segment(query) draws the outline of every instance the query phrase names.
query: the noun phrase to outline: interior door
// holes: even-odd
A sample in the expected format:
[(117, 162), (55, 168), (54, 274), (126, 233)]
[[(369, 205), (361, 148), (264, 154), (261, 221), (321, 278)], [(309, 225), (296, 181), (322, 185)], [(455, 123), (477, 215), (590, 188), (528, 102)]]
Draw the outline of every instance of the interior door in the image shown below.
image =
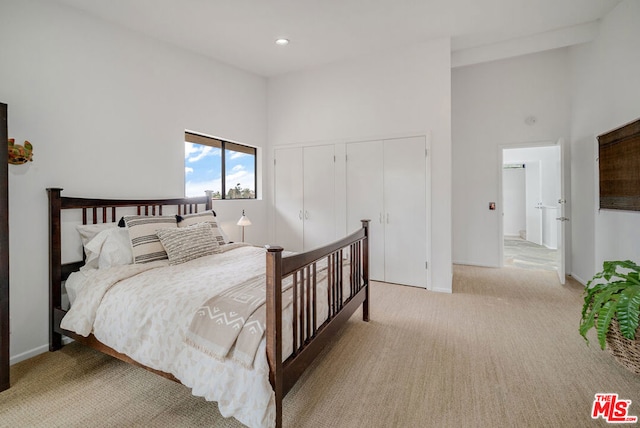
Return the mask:
[(565, 191), (564, 168), (564, 142), (561, 138), (558, 142), (559, 149), (558, 152), (560, 171), (559, 177), (560, 185), (560, 197), (558, 200), (557, 210), (558, 216), (556, 219), (557, 227), (557, 272), (560, 283), (565, 285), (566, 271), (565, 231), (565, 223), (570, 220), (566, 216), (566, 202)]
[(426, 142), (425, 137), (413, 137), (384, 141), (383, 151), (384, 155), (384, 202), (385, 212), (383, 220), (385, 224), (385, 278), (387, 282), (426, 287), (427, 236), (426, 225)]
[(304, 220), (303, 235), (303, 246), (305, 251), (331, 243), (335, 238), (335, 150), (334, 145), (304, 147), (304, 168), (303, 191), (304, 196), (303, 211)]
[(347, 231), (355, 230), (361, 225), (360, 220), (365, 219), (370, 219), (369, 240), (369, 248), (370, 264), (369, 275), (372, 280), (385, 281), (384, 256), (385, 243), (384, 237), (383, 177), (383, 141), (367, 141), (369, 142), (350, 143), (346, 145), (347, 165), (346, 177), (347, 189)]
[(275, 163), (274, 167), (275, 185), (275, 225), (276, 243), (286, 250), (299, 252), (303, 250), (303, 152), (301, 148), (290, 148), (288, 149), (278, 149), (274, 151)]
[(540, 161), (529, 161), (525, 163), (525, 184), (526, 214), (526, 240), (542, 246), (542, 213), (541, 182)]

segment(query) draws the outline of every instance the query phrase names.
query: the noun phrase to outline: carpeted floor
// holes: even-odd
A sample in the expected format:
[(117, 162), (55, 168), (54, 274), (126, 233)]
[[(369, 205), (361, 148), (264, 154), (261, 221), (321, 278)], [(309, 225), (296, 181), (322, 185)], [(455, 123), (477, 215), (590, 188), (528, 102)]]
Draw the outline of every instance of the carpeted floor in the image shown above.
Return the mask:
[[(572, 280), (560, 287), (553, 272), (458, 266), (454, 268), (454, 294), (433, 293), (421, 289), (378, 283), (373, 284), (371, 322), (363, 323), (358, 313), (284, 400), (284, 426), (289, 427), (580, 427), (609, 426), (603, 419), (591, 420), (590, 413), (595, 393), (610, 392), (632, 401), (629, 414), (640, 416), (640, 377), (625, 370), (607, 352), (599, 350), (594, 339), (588, 347), (578, 333), (582, 286)], [(216, 404), (191, 396), (187, 388), (77, 345), (70, 345), (55, 353), (47, 353), (12, 366), (12, 388), (0, 394), (0, 427), (241, 427), (237, 421), (220, 417)]]

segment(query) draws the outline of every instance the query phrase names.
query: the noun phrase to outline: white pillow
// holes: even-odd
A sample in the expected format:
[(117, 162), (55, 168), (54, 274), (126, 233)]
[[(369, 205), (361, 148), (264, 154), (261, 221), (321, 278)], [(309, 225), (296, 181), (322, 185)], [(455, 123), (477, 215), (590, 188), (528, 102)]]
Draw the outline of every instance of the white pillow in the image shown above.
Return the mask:
[(85, 249), (89, 251), (93, 254), (98, 254), (98, 269), (107, 269), (113, 266), (129, 265), (133, 263), (133, 255), (128, 230), (124, 228), (110, 228), (99, 233), (86, 245)]
[(99, 255), (99, 250), (95, 252), (87, 248), (87, 244), (101, 232), (107, 230), (117, 228), (117, 223), (100, 223), (98, 224), (77, 225), (76, 228), (80, 235), (85, 252), (85, 265), (81, 268), (86, 269), (97, 269), (99, 263), (98, 259)]
[(99, 233), (104, 230), (111, 228), (117, 227), (117, 223), (113, 222), (109, 223), (88, 224), (84, 225), (77, 225), (76, 228), (80, 235), (81, 236), (82, 244), (85, 245)]

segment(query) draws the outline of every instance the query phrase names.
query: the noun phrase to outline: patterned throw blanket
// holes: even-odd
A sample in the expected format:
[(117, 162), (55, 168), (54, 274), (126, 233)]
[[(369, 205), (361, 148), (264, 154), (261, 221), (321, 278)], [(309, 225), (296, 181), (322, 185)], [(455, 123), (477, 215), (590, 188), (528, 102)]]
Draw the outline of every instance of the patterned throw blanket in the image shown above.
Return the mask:
[[(257, 349), (266, 328), (266, 275), (260, 274), (210, 299), (196, 311), (186, 334), (185, 343), (219, 360), (230, 357), (248, 368), (252, 367)], [(291, 281), (288, 281), (287, 289), (283, 283), (283, 309), (292, 303)], [(229, 354), (233, 346), (233, 352)]]
[[(220, 294), (209, 299), (196, 312), (186, 333), (185, 342), (189, 345), (219, 360), (230, 358), (238, 362), (245, 367), (252, 368), (256, 353), (266, 328), (266, 275), (260, 274)], [(282, 283), (283, 296), (282, 307), (283, 311), (291, 305), (293, 300), (292, 278), (288, 277)], [(323, 267), (317, 266), (316, 283), (326, 282), (326, 263), (322, 263)], [(299, 292), (298, 299), (302, 297)]]

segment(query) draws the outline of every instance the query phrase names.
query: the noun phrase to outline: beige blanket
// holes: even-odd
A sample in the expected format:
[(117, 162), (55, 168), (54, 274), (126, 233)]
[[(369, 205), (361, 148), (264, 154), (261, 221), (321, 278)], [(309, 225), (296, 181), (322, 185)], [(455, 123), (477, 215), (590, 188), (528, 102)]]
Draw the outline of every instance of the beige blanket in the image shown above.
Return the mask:
[[(243, 283), (207, 300), (203, 306), (198, 309), (186, 333), (185, 342), (189, 345), (219, 360), (230, 358), (249, 368), (253, 366), (257, 350), (266, 328), (266, 276), (262, 274), (249, 279)], [(293, 298), (292, 278), (288, 277), (282, 282), (283, 300), (282, 307), (283, 311), (292, 304)], [(317, 264), (316, 273), (316, 284), (326, 280), (326, 261)], [(299, 308), (305, 299), (301, 287), (298, 291)]]

